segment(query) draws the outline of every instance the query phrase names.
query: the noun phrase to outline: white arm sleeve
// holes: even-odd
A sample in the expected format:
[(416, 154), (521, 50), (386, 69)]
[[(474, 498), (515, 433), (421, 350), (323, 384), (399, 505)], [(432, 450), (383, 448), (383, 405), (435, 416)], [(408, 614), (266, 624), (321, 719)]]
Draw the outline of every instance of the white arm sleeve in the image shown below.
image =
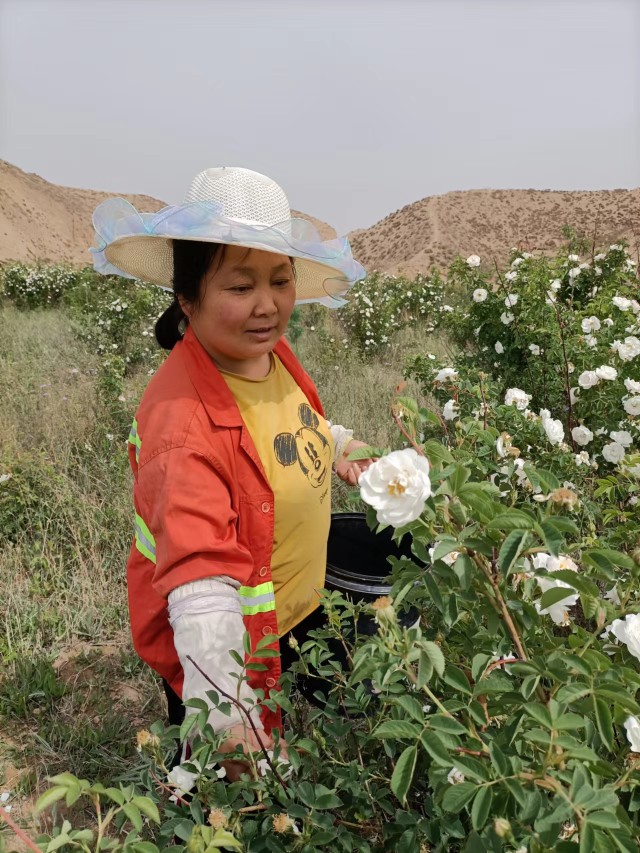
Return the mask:
[(342, 455), (346, 447), (353, 438), (353, 431), (337, 424), (333, 424), (327, 420), (327, 426), (329, 427), (334, 443), (334, 466)]
[[(173, 590), (168, 597), (169, 618), (174, 634), (174, 644), (184, 672), (183, 701), (196, 697), (207, 701), (206, 692), (215, 689), (187, 659), (189, 655), (212, 680), (229, 694), (240, 701), (249, 712), (256, 727), (262, 729), (255, 693), (246, 681), (240, 682), (232, 676), (240, 674), (240, 668), (230, 655), (229, 650), (234, 650), (244, 659), (243, 638), (245, 629), (236, 588), (240, 585), (231, 578), (218, 576), (188, 583)], [(232, 704), (230, 717), (211, 707), (208, 720), (215, 732), (224, 731), (239, 723), (247, 723), (246, 717)]]

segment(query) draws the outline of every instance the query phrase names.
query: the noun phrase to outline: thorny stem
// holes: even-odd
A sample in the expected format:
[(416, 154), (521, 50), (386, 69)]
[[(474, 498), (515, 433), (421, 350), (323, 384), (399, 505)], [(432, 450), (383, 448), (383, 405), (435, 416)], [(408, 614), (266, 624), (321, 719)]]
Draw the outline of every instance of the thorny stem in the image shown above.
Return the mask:
[(35, 853), (42, 853), (41, 849), (32, 841), (22, 829), (13, 819), (4, 807), (0, 806), (0, 819), (5, 821), (18, 838), (31, 850)]
[(495, 599), (499, 607), (500, 611), (521, 659), (525, 661), (529, 659), (516, 626), (507, 607), (496, 578), (489, 570), (475, 553), (472, 558), (489, 582), (492, 588)]
[[(391, 414), (394, 421), (399, 429), (419, 455), (426, 457), (423, 451), (420, 447), (404, 428), (398, 415), (394, 408), (393, 400), (391, 406)], [(440, 419), (446, 433), (447, 431), (443, 421)]]
[(286, 787), (283, 780), (276, 768), (268, 753), (263, 741), (249, 713), (242, 703), (219, 687), (201, 668), (193, 659), (189, 654), (187, 658), (207, 681), (213, 686), (215, 690), (227, 699), (246, 717), (264, 756), (272, 772), (284, 790)]

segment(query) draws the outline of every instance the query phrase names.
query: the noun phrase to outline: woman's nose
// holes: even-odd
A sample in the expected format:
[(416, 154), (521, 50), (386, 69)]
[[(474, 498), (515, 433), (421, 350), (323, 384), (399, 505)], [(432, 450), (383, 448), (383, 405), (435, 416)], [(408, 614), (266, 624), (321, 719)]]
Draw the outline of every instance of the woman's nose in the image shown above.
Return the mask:
[(254, 312), (259, 315), (269, 315), (274, 313), (278, 310), (270, 287), (267, 288), (258, 288), (256, 292), (256, 302)]

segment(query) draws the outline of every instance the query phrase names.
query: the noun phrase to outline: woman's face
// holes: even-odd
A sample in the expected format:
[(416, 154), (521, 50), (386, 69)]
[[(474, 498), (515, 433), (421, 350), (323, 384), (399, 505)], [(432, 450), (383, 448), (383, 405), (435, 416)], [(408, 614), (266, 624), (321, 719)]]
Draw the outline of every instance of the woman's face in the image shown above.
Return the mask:
[(201, 286), (201, 299), (199, 305), (181, 304), (198, 339), (217, 365), (227, 371), (257, 377), (266, 375), (270, 366), (269, 354), (285, 331), (295, 303), (296, 285), (291, 262), (287, 256), (243, 247), (227, 246), (222, 263), (216, 256)]

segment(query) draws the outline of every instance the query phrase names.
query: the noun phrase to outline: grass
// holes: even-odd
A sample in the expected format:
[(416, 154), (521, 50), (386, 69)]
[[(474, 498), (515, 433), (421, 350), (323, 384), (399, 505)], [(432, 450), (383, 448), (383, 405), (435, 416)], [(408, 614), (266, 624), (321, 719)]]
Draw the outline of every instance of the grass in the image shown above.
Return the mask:
[[(86, 778), (126, 778), (136, 764), (135, 731), (164, 715), (158, 682), (133, 652), (129, 639), (124, 569), (131, 540), (131, 479), (126, 452), (127, 429), (148, 378), (144, 369), (125, 379), (123, 392), (106, 405), (98, 388), (100, 361), (74, 334), (64, 310), (24, 312), (2, 306), (0, 321), (11, 333), (0, 340), (0, 474), (12, 475), (0, 485), (0, 703), (0, 791), (8, 788), (22, 795), (14, 811), (28, 821), (31, 800), (42, 790), (46, 776), (66, 770)], [(428, 350), (444, 355), (444, 343), (408, 329), (384, 359), (365, 364), (338, 343), (345, 336), (334, 316), (327, 316), (322, 333), (305, 332), (294, 348), (317, 385), (329, 419), (353, 429), (356, 437), (376, 446), (397, 445), (398, 435), (388, 407), (401, 376), (403, 354)], [(352, 490), (334, 478), (333, 509), (353, 508)], [(418, 388), (409, 386), (406, 393), (418, 396)]]

